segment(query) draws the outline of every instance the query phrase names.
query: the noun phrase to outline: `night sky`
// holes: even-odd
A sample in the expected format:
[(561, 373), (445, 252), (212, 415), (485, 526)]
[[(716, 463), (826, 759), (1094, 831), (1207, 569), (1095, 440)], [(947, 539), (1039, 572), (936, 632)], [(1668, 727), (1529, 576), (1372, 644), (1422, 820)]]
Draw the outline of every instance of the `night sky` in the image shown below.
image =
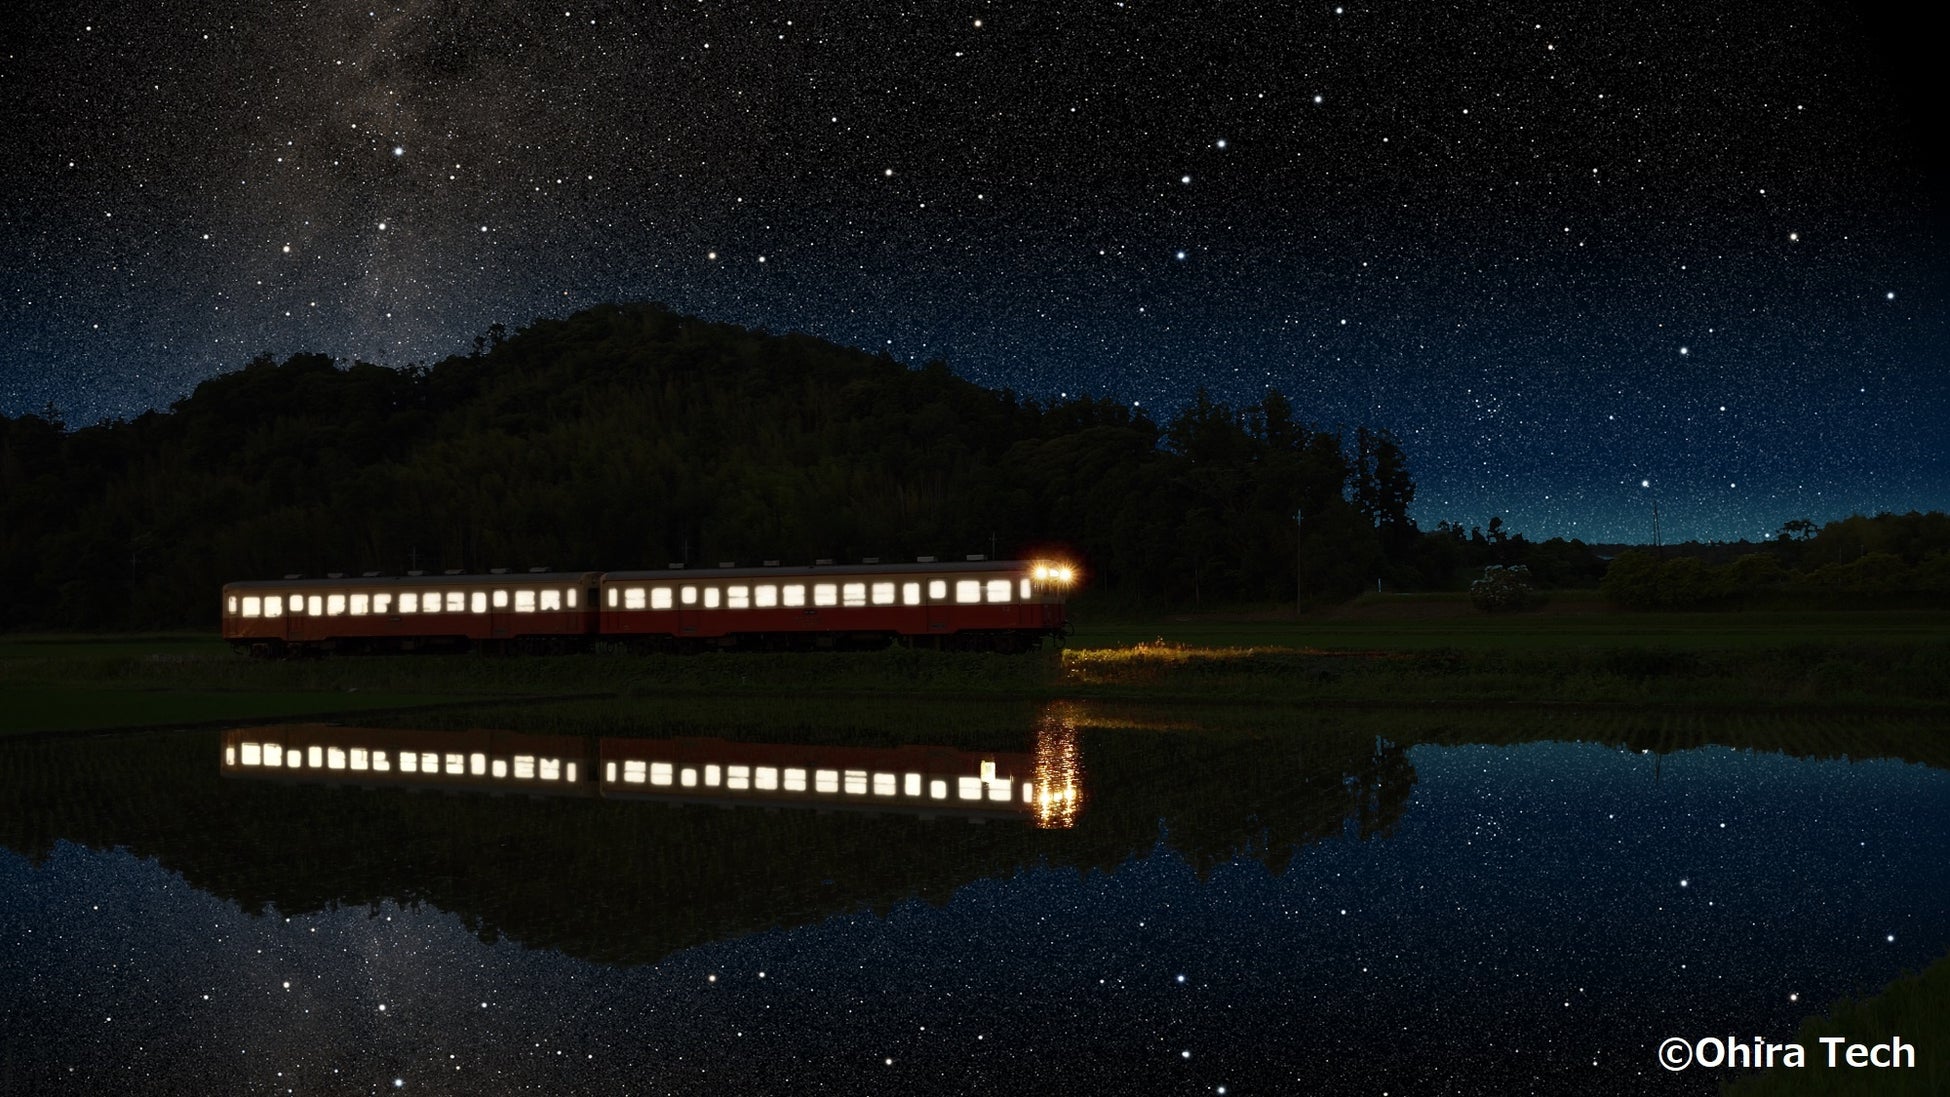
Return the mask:
[(406, 3), (16, 3), (1, 17), (0, 412), (60, 410), (72, 426), (170, 404), (208, 375), (303, 349), (403, 366), (465, 352), (491, 322), (515, 327), (608, 300), (652, 299), (715, 320), (814, 334), (1044, 398), (1090, 391), (1167, 415), (1201, 386), (1236, 404), (1277, 386), (1316, 424), (1390, 427), (1411, 454), (1420, 522), (1506, 520), (1529, 535), (1648, 541), (1655, 498), (1669, 539), (1761, 537), (1792, 518), (1950, 507), (1950, 321), (1940, 114), (1929, 97), (1924, 28), (1840, 3), (1535, 5), (1114, 3), (934, 6), (416, 0)]

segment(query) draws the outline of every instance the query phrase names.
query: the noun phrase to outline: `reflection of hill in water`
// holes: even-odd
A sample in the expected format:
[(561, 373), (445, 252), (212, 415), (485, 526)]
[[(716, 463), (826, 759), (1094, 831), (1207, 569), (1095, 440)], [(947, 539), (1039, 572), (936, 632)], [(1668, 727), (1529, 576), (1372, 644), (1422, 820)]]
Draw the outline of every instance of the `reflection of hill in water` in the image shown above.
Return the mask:
[(1679, 749), (1707, 742), (1820, 755), (1915, 757), (1913, 739), (1932, 755), (1944, 750), (1927, 731), (1879, 725), (1844, 728), (1785, 720), (1751, 720), (1723, 735), (1685, 718), (1608, 724), (1589, 737), (1567, 720), (1543, 719), (1521, 728), (1496, 718), (1282, 716), (1217, 713), (1205, 727), (1166, 718), (1176, 730), (1139, 729), (1140, 713), (1056, 708), (1043, 718), (1079, 723), (1085, 805), (1072, 830), (1038, 830), (1022, 823), (612, 802), (230, 781), (219, 778), (219, 735), (210, 731), (0, 746), (0, 843), (39, 859), (61, 840), (155, 857), (199, 888), (254, 910), (271, 906), (285, 913), (395, 901), (428, 903), (459, 914), (482, 933), (603, 962), (643, 963), (698, 943), (912, 899), (943, 901), (959, 886), (1038, 863), (1104, 869), (1150, 852), (1160, 839), (1202, 871), (1244, 854), (1282, 871), (1297, 848), (1346, 832), (1383, 835), (1400, 819), (1416, 779), (1404, 745), (1419, 741), (1497, 743), (1591, 737), (1640, 749)]

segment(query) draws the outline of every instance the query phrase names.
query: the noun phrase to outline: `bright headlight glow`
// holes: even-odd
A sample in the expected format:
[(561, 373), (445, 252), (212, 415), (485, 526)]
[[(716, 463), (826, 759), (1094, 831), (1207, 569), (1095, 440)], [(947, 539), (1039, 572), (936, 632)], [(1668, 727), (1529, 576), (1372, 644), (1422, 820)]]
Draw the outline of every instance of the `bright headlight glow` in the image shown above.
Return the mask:
[(1068, 583), (1072, 581), (1073, 577), (1072, 569), (1068, 567), (1063, 567), (1058, 570), (1058, 577), (1061, 582)]

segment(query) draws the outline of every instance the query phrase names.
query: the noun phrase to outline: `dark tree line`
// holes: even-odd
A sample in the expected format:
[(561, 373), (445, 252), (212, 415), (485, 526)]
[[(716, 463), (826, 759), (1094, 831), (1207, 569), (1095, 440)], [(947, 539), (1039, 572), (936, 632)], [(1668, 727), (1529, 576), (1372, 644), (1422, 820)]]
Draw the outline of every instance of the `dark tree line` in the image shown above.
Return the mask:
[(1807, 518), (1787, 522), (1775, 539), (1760, 545), (1679, 546), (1662, 554), (1640, 549), (1621, 553), (1612, 562), (1601, 584), (1607, 598), (1622, 607), (1640, 609), (1692, 609), (1786, 602), (1803, 605), (1941, 606), (1950, 603), (1950, 516), (1940, 512), (1854, 516), (1817, 526)]
[(1092, 596), (1135, 606), (1216, 605), (1282, 599), (1337, 600), (1384, 580), (1398, 586), (1454, 586), (1464, 569), (1533, 550), (1492, 521), (1488, 539), (1445, 527), (1425, 536), (1408, 516), (1415, 489), (1404, 450), (1386, 431), (1310, 427), (1279, 392), (1239, 409), (1200, 394), (1165, 425), (1108, 399), (1078, 398), (1046, 406), (960, 380), (938, 361), (918, 369), (797, 334), (781, 336), (699, 321), (653, 305), (608, 306), (479, 339), (474, 352), (427, 367), (340, 366), (324, 355), (266, 356), (204, 383), (169, 410), (69, 431), (51, 415), (0, 419), (0, 620), (12, 628), (154, 626), (213, 621), (219, 584), (241, 577), (529, 566), (612, 569), (773, 559), (795, 562), (1069, 550), (1084, 563)]

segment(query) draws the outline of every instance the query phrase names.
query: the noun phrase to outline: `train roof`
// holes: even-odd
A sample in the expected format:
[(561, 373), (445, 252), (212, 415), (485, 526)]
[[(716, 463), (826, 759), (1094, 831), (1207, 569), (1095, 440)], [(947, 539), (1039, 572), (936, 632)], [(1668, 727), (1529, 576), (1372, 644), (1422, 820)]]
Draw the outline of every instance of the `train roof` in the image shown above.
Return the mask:
[(709, 567), (651, 570), (611, 571), (604, 574), (604, 582), (619, 582), (703, 580), (723, 578), (814, 578), (824, 576), (870, 576), (1015, 573), (1033, 566), (1032, 562), (1020, 560), (981, 560), (867, 564), (828, 564), (754, 567)]
[(458, 586), (500, 586), (534, 584), (581, 584), (594, 581), (600, 572), (510, 572), (500, 574), (440, 574), (322, 577), (304, 577), (289, 579), (232, 581), (224, 585), (224, 591), (285, 590), (296, 588), (317, 588), (324, 589), (347, 588), (367, 589), (395, 587)]

